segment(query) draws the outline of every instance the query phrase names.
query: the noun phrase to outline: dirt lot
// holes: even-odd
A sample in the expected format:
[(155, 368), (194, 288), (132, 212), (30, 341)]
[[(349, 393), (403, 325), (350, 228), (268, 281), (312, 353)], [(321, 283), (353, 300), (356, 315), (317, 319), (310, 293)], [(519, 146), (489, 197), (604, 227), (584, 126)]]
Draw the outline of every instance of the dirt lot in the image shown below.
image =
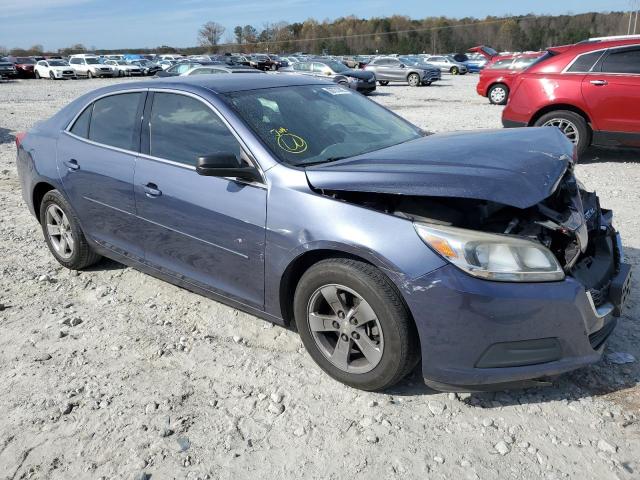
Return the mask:
[[(46, 249), (39, 226), (22, 203), (15, 166), (14, 134), (47, 117), (81, 93), (117, 80), (31, 81), (0, 82), (0, 424), (0, 479), (152, 478), (227, 479), (254, 478), (454, 478), (458, 479), (531, 478), (640, 478), (640, 291), (635, 280), (633, 295), (606, 353), (627, 353), (636, 358), (630, 364), (615, 364), (615, 355), (593, 367), (559, 378), (552, 387), (485, 394), (461, 395), (431, 392), (422, 383), (419, 371), (393, 391), (383, 394), (362, 393), (332, 381), (314, 365), (293, 333), (106, 260), (82, 274), (60, 268)], [(414, 89), (403, 86), (381, 87), (373, 98), (426, 129), (437, 131), (500, 127), (500, 110), (475, 94), (476, 76), (448, 78), (436, 86)], [(615, 209), (617, 226), (623, 235), (626, 257), (637, 269), (640, 262), (640, 165), (637, 152), (591, 150), (577, 170), (584, 184), (598, 192), (604, 207)]]

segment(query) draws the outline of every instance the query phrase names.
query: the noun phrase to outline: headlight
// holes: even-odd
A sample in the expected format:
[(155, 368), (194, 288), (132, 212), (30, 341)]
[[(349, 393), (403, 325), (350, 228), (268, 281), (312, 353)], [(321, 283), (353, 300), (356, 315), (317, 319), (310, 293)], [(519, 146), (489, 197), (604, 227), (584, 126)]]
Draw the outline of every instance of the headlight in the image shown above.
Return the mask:
[(537, 282), (562, 280), (564, 276), (563, 270), (554, 255), (544, 246), (536, 242), (508, 235), (493, 234), (446, 226), (413, 223), (416, 231), (423, 241), (447, 260), (462, 270), (474, 276), (489, 280), (517, 282)]

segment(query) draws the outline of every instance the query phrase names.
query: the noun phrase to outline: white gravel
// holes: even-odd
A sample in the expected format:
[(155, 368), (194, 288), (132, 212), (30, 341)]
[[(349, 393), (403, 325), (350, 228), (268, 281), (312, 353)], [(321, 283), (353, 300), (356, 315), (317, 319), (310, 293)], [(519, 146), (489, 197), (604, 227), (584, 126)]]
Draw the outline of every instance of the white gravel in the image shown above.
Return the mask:
[[(389, 394), (362, 393), (344, 386), (324, 375), (309, 358), (295, 334), (107, 260), (82, 274), (61, 269), (45, 247), (39, 227), (22, 202), (15, 166), (13, 135), (50, 115), (82, 92), (121, 80), (31, 81), (0, 82), (0, 407), (0, 479), (152, 478), (225, 479), (256, 478), (396, 478), (515, 479), (566, 478), (631, 479), (640, 476), (640, 307), (637, 280), (628, 306), (606, 352), (631, 354), (611, 357), (633, 359), (631, 363), (608, 362), (559, 378), (551, 387), (472, 395), (432, 393), (422, 384), (419, 371)], [(475, 94), (475, 76), (446, 78), (437, 86), (418, 88), (383, 86), (373, 98), (426, 129), (437, 131), (500, 127), (500, 110)], [(587, 186), (598, 191), (604, 207), (615, 209), (617, 227), (623, 233), (627, 259), (637, 267), (640, 260), (640, 166), (637, 152), (591, 150), (577, 172)]]

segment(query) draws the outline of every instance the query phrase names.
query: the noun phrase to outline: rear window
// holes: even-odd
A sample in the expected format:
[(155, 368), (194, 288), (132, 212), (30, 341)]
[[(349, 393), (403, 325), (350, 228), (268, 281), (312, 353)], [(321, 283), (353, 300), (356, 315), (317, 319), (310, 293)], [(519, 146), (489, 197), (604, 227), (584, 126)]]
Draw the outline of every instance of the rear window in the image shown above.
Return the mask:
[(97, 100), (94, 104), (92, 116), (89, 131), (89, 139), (98, 143), (129, 150), (134, 150), (134, 146), (133, 137), (136, 130), (136, 123), (138, 107), (142, 93), (128, 93), (126, 94), (117, 94)]
[(619, 51), (610, 53), (602, 62), (602, 72), (610, 73), (629, 74), (640, 74), (640, 49), (632, 49), (630, 50)]
[(567, 72), (589, 72), (604, 52), (598, 51), (581, 55), (576, 58), (574, 62), (567, 70)]
[(74, 134), (83, 138), (88, 138), (89, 132), (89, 127), (91, 116), (91, 111), (94, 105), (89, 105), (83, 112), (76, 120), (70, 131)]

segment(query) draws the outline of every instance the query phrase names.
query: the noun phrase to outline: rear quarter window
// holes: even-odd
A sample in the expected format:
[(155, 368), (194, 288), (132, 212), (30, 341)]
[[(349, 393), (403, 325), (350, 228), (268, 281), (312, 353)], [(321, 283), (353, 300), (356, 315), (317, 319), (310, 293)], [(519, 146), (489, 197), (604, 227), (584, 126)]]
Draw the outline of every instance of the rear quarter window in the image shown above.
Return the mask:
[(137, 112), (142, 93), (127, 93), (125, 94), (116, 94), (97, 100), (94, 104), (91, 118), (88, 138), (92, 141), (106, 145), (129, 150), (135, 150), (134, 145), (134, 134), (136, 127)]
[(91, 112), (94, 104), (88, 106), (76, 120), (70, 130), (73, 134), (83, 138), (88, 138), (90, 121), (91, 117)]
[(578, 56), (573, 63), (567, 70), (567, 72), (577, 73), (580, 72), (584, 73), (590, 71), (603, 53), (602, 51), (598, 51), (585, 54)]

